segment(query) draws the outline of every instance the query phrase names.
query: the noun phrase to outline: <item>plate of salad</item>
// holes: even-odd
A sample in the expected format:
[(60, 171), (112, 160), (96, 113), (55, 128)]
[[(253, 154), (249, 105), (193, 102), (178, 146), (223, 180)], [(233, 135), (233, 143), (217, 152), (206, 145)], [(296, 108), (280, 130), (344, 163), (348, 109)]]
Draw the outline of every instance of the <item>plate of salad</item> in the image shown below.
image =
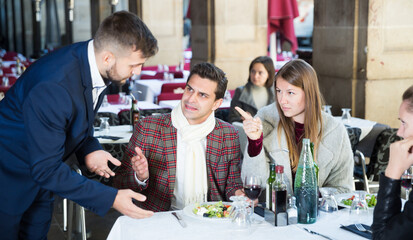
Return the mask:
[[(353, 193), (346, 193), (342, 194), (339, 194), (335, 195), (336, 200), (338, 205), (339, 206), (347, 208), (350, 208), (353, 201), (355, 197), (355, 194)], [(369, 208), (373, 208), (376, 206), (377, 202), (376, 194), (366, 194), (366, 201)]]
[(221, 201), (217, 202), (211, 202), (197, 203), (186, 206), (183, 210), (183, 211), (185, 215), (199, 219), (212, 220), (226, 220), (230, 219), (229, 214), (231, 210), (232, 207), (230, 202), (224, 202)]

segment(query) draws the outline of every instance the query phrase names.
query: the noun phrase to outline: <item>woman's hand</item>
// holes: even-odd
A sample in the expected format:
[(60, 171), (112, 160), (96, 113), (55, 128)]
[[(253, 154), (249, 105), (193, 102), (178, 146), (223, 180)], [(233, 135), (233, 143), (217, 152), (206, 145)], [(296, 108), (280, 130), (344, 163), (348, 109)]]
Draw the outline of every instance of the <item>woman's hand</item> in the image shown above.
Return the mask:
[(400, 179), (405, 170), (409, 168), (413, 163), (413, 137), (410, 137), (403, 140), (395, 142), (390, 145), (390, 153), (389, 162), (385, 172), (386, 176), (393, 179)]
[(243, 128), (248, 138), (252, 140), (256, 140), (260, 138), (262, 134), (262, 123), (259, 117), (254, 118), (247, 112), (238, 107), (234, 107), (240, 114), (244, 119), (243, 124)]

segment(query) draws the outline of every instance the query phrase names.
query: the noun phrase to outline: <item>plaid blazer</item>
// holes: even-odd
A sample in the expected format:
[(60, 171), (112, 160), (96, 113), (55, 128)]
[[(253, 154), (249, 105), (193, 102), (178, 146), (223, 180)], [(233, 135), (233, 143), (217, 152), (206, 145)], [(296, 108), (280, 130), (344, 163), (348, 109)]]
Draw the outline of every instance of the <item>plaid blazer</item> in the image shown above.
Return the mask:
[[(146, 201), (137, 203), (140, 207), (154, 211), (166, 211), (170, 210), (174, 190), (176, 175), (176, 159), (177, 129), (173, 127), (170, 114), (164, 114), (162, 115), (152, 116), (142, 119), (135, 125), (133, 134), (130, 140), (121, 166), (114, 179), (114, 186), (121, 189), (128, 188), (143, 194), (147, 197)], [(214, 129), (207, 137), (206, 159), (208, 182), (208, 201), (228, 201), (230, 196), (234, 195), (235, 191), (242, 188), (242, 182), (240, 177), (241, 157), (238, 131), (230, 124), (216, 118), (216, 124)], [(150, 177), (145, 188), (142, 188), (136, 181), (133, 170), (131, 166), (130, 158), (135, 154), (134, 149), (136, 145), (141, 148), (148, 161)]]

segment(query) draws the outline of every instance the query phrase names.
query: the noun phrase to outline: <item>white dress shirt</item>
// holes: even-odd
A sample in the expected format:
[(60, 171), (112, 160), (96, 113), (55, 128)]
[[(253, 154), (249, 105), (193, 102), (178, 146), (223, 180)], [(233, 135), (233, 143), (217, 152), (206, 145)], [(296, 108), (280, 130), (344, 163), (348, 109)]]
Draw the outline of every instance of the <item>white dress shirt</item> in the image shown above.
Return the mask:
[(92, 96), (94, 109), (95, 109), (98, 101), (99, 95), (105, 90), (106, 86), (100, 73), (97, 66), (94, 49), (93, 43), (92, 39), (88, 44), (88, 60), (91, 73), (92, 85), (93, 89), (92, 90)]

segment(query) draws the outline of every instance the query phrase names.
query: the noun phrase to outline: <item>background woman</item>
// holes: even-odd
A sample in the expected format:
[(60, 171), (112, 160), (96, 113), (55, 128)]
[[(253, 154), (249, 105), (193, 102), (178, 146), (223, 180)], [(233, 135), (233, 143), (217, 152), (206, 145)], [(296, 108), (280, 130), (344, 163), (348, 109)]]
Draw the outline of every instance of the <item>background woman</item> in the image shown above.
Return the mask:
[(249, 67), (249, 76), (247, 84), (236, 89), (233, 97), (231, 103), (231, 107), (229, 115), (229, 122), (242, 122), (241, 115), (234, 109), (235, 105), (239, 107), (250, 113), (251, 115), (255, 115), (259, 109), (265, 106), (274, 102), (273, 82), (274, 80), (275, 71), (273, 62), (271, 58), (266, 56), (261, 56), (254, 59), (251, 63)]
[(319, 187), (334, 187), (340, 192), (350, 192), (353, 188), (353, 156), (347, 131), (342, 123), (331, 116), (321, 111), (322, 99), (316, 74), (313, 68), (303, 60), (297, 59), (289, 62), (281, 68), (275, 77), (276, 102), (259, 110), (256, 118), (248, 117), (248, 114), (243, 113), (246, 119), (243, 123), (243, 127), (249, 139), (248, 150), (244, 157), (242, 168), (242, 177), (251, 172), (260, 175), (264, 180), (268, 178), (269, 172), (269, 162), (273, 161), (277, 164), (284, 166), (285, 171), (284, 175), (288, 193), (292, 194), (295, 175), (297, 168), (303, 138), (309, 138), (315, 145), (315, 158), (319, 168)]

